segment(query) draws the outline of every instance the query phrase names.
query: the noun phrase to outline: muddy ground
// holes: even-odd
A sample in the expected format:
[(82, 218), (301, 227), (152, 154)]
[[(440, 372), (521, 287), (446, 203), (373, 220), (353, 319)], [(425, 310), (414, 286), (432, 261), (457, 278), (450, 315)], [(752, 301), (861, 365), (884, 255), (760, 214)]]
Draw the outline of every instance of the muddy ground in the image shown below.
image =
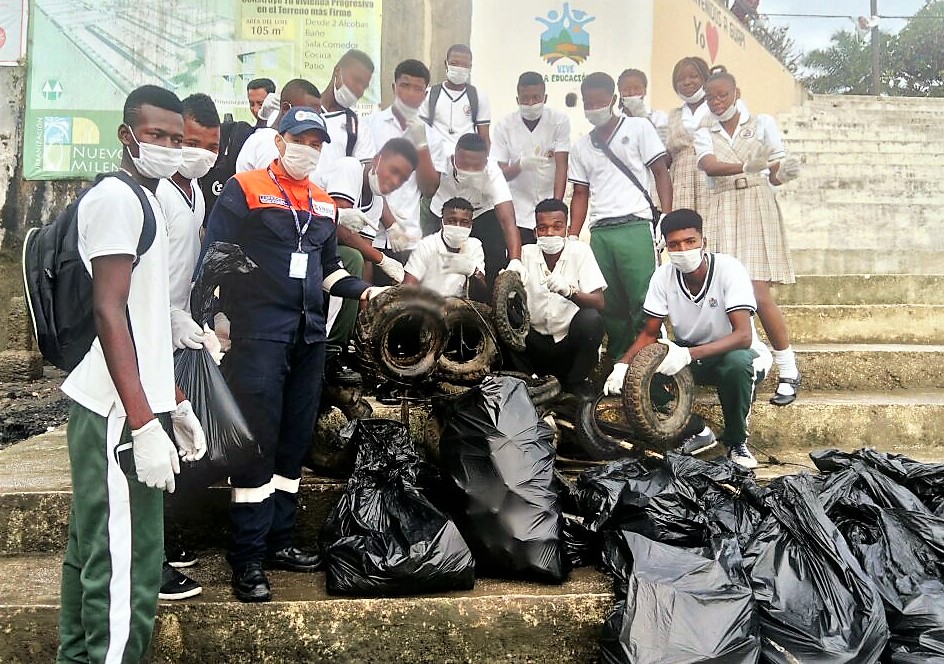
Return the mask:
[(62, 426), (66, 423), (71, 402), (59, 389), (66, 374), (47, 365), (43, 379), (25, 382), (0, 382), (0, 450), (18, 441), (46, 432), (52, 428)]

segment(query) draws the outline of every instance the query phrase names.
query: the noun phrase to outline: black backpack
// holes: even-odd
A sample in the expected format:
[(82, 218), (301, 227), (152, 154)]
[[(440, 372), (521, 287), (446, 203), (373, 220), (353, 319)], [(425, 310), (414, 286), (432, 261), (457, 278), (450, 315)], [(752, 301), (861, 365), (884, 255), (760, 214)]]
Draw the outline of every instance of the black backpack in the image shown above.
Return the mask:
[(203, 193), (206, 205), (205, 210), (204, 226), (226, 182), (235, 174), (237, 157), (248, 137), (253, 134), (256, 128), (247, 122), (227, 120), (220, 125), (220, 150), (216, 161), (207, 174), (198, 180), (199, 185)]
[[(87, 353), (97, 335), (92, 304), (92, 278), (81, 259), (78, 246), (78, 206), (83, 196), (106, 177), (118, 177), (134, 191), (142, 204), (144, 220), (136, 251), (135, 266), (142, 255), (151, 247), (156, 235), (156, 222), (153, 210), (141, 185), (124, 171), (98, 175), (93, 186), (82, 191), (76, 199), (48, 225), (28, 230), (23, 244), (22, 265), (26, 299), (35, 337), (43, 357), (58, 368), (69, 372), (78, 365)], [(99, 223), (108, 223), (109, 219), (102, 219)]]
[[(440, 95), (443, 89), (442, 83), (431, 86), (429, 98), (429, 116), (423, 119), (429, 126), (433, 126), (437, 103)], [(466, 92), (469, 102), (473, 127), (476, 125), (478, 118), (478, 98), (477, 89), (472, 84), (466, 84)]]

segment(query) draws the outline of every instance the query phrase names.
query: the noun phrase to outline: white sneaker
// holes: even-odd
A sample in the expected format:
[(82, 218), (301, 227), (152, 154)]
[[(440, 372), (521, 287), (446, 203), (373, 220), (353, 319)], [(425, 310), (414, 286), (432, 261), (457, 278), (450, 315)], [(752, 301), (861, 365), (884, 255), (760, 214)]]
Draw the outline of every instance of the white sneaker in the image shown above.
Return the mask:
[(740, 443), (729, 447), (728, 457), (731, 461), (747, 469), (754, 469), (758, 467), (758, 463), (756, 459), (749, 450), (745, 443)]

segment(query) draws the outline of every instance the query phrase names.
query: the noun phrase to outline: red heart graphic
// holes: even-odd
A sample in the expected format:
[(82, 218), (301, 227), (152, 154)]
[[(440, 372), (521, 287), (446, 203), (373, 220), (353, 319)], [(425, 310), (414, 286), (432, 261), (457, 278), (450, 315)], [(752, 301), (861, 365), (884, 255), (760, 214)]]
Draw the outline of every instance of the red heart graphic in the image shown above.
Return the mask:
[(712, 64), (714, 63), (719, 49), (719, 33), (717, 27), (710, 23), (707, 23), (706, 30), (706, 38), (710, 59)]

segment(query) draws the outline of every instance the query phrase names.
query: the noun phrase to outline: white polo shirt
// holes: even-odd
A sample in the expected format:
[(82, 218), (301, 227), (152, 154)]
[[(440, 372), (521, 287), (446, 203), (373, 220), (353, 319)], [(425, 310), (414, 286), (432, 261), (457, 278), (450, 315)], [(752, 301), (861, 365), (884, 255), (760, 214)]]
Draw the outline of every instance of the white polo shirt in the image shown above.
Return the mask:
[[(413, 249), (422, 236), (420, 221), (420, 193), (415, 171), (402, 186), (385, 197), (392, 214), (397, 218), (407, 233), (417, 239), (409, 248)], [(405, 137), (405, 131), (390, 107), (369, 115), (367, 121), (373, 142), (379, 152), (390, 139)], [(426, 131), (431, 157), (434, 164), (444, 160), (441, 154), (442, 139), (427, 125)], [(382, 227), (376, 236), (375, 247), (382, 248), (386, 247), (386, 231)]]
[(205, 202), (203, 194), (196, 180), (191, 181), (192, 202), (178, 185), (170, 179), (161, 179), (158, 184), (156, 196), (166, 219), (168, 243), (168, 260), (170, 299), (171, 307), (178, 308), (190, 313), (190, 298), (191, 280), (199, 257), (201, 246), (199, 235), (205, 213)]
[(373, 240), (376, 234), (375, 229), (381, 225), (381, 219), (383, 208), (383, 197), (373, 195), (371, 191), (366, 198), (364, 194), (364, 171), (365, 165), (353, 157), (341, 157), (329, 171), (314, 174), (310, 179), (321, 188), (327, 192), (329, 196), (347, 201), (360, 210), (370, 219), (374, 228), (366, 227), (360, 232), (363, 236)]
[(514, 207), (518, 227), (531, 229), (535, 227), (534, 209), (537, 204), (543, 200), (553, 197), (555, 173), (554, 154), (560, 152), (568, 153), (570, 149), (570, 123), (566, 115), (554, 109), (546, 108), (533, 131), (529, 130), (519, 111), (507, 115), (496, 123), (492, 135), (491, 157), (498, 162), (512, 163), (529, 156), (550, 157), (550, 166), (541, 172), (534, 171), (521, 173), (508, 183)]
[[(176, 407), (176, 398), (170, 318), (170, 306), (167, 256), (168, 242), (166, 221), (158, 200), (145, 189), (155, 217), (156, 229), (154, 242), (142, 256), (132, 272), (127, 306), (141, 383), (150, 408), (155, 414), (173, 411)], [(92, 259), (112, 255), (135, 256), (143, 226), (144, 214), (141, 204), (133, 191), (116, 177), (103, 179), (84, 196), (78, 206), (78, 247), (81, 258), (90, 275)], [(97, 336), (86, 356), (68, 376), (62, 386), (63, 393), (84, 407), (106, 418), (114, 407), (122, 417), (125, 411), (106, 365), (100, 342)]]
[[(573, 147), (570, 155), (568, 179), (573, 183), (589, 186), (591, 208), (588, 221), (591, 229), (598, 220), (633, 215), (647, 219), (652, 219), (651, 210), (645, 196), (629, 179), (603, 152), (592, 145), (590, 135), (579, 138)], [(652, 122), (645, 118), (632, 118), (621, 116), (608, 144), (613, 153), (629, 168), (644, 187), (648, 185), (651, 164), (666, 154), (664, 146)]]
[(691, 293), (685, 285), (682, 273), (670, 263), (662, 264), (652, 276), (643, 309), (647, 315), (662, 319), (669, 317), (677, 340), (687, 346), (702, 345), (722, 338), (732, 333), (733, 329), (728, 314), (734, 311), (745, 310), (751, 313), (752, 348), (759, 355), (754, 364), (756, 369), (770, 370), (772, 360), (771, 352), (759, 339), (752, 316), (756, 311), (756, 301), (751, 280), (744, 266), (734, 257), (729, 255), (708, 253), (709, 268), (705, 283), (699, 293)]
[[(574, 302), (548, 289), (545, 284), (547, 278), (552, 272), (548, 270), (543, 252), (534, 244), (522, 246), (521, 260), (526, 270), (525, 286), (527, 293), (532, 328), (541, 334), (553, 336), (555, 342), (560, 342), (567, 334), (573, 317), (581, 308)], [(570, 283), (576, 285), (581, 292), (590, 293), (599, 289), (607, 289), (607, 284), (589, 245), (583, 242), (568, 240), (552, 273), (561, 275)]]
[(429, 105), (430, 97), (429, 89), (423, 104), (420, 108), (420, 115), (424, 118), (433, 117), (432, 127), (440, 137), (444, 139), (443, 146), (448, 157), (454, 153), (456, 143), (463, 134), (475, 132), (475, 127), (482, 125), (487, 125), (491, 123), (491, 111), (489, 98), (480, 87), (476, 87), (478, 99), (477, 120), (473, 125), (471, 106), (469, 102), (466, 85), (461, 91), (451, 90), (444, 85), (436, 103), (435, 113), (431, 117)]
[(717, 137), (727, 141), (731, 146), (738, 138), (747, 139), (753, 138), (763, 143), (770, 151), (769, 161), (775, 161), (781, 159), (786, 155), (782, 136), (773, 117), (763, 114), (756, 116), (756, 126), (754, 130), (742, 128), (752, 118), (748, 111), (742, 110), (733, 136), (729, 135), (719, 122), (713, 120), (700, 127), (694, 134), (694, 146), (697, 160), (701, 160), (705, 155), (714, 154), (713, 138)]
[[(325, 123), (331, 141), (322, 145), (321, 153), (315, 173), (329, 172), (337, 161), (347, 156), (346, 152), (348, 140), (348, 134), (347, 130), (348, 122), (347, 114), (343, 111), (323, 112), (322, 117)], [(356, 139), (351, 156), (363, 163), (375, 157), (376, 151), (367, 122), (366, 118), (358, 116)]]
[(489, 159), (480, 181), (481, 186), (458, 183), (451, 157), (436, 168), (441, 174), (440, 185), (432, 199), (430, 207), (434, 215), (441, 217), (443, 203), (455, 197), (465, 198), (473, 205), (473, 219), (492, 209), (498, 204), (513, 200), (508, 184), (501, 169), (493, 159)]
[[(468, 278), (462, 275), (444, 272), (444, 258), (451, 253), (443, 241), (440, 233), (435, 233), (425, 237), (418, 243), (405, 266), (405, 272), (417, 278), (422, 286), (432, 290), (445, 297), (464, 297)], [(484, 251), (481, 242), (476, 238), (469, 237), (463, 244), (458, 253), (472, 256), (479, 271), (484, 273), (485, 269)]]
[(279, 134), (275, 128), (258, 128), (246, 139), (237, 157), (235, 169), (236, 173), (265, 168), (281, 155), (275, 143), (275, 137)]

